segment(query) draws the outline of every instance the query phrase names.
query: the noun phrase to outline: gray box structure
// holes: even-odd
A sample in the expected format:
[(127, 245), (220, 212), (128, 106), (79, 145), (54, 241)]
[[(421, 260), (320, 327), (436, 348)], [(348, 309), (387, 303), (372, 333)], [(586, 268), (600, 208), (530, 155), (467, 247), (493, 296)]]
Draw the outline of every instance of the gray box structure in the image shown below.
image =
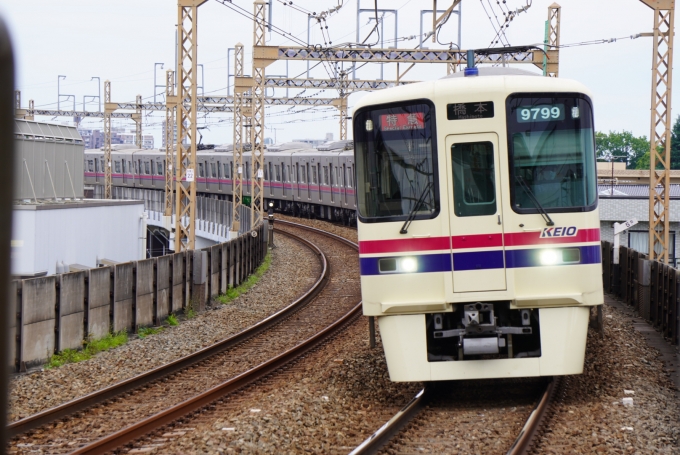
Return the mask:
[(14, 199), (83, 198), (84, 190), (84, 144), (80, 135), (75, 127), (38, 122), (19, 119), (15, 119), (15, 155), (14, 174), (15, 178), (14, 193)]
[(86, 289), (85, 280), (87, 271), (63, 274), (59, 276), (59, 330), (59, 336), (57, 346), (57, 351), (61, 351), (65, 349), (77, 349), (82, 346), (82, 342), (85, 337), (84, 329), (85, 315), (85, 301)]
[(220, 268), (221, 278), (221, 286), (219, 291), (221, 294), (225, 294), (227, 290), (228, 286), (228, 280), (227, 276), (229, 271), (229, 263), (228, 259), (229, 251), (229, 244), (225, 243), (221, 245), (221, 264)]
[(134, 286), (134, 263), (126, 263), (122, 264), (118, 264), (114, 266), (114, 287), (113, 318), (113, 332), (133, 330), (135, 322), (133, 284)]
[(44, 361), (55, 353), (55, 331), (56, 321), (54, 304), (56, 300), (56, 276), (24, 280), (22, 286), (22, 298), (21, 355), (22, 362), (27, 365), (33, 365)]
[(110, 332), (111, 318), (111, 299), (112, 267), (102, 267), (89, 270), (88, 305), (87, 338), (100, 339), (106, 336)]
[(9, 339), (9, 368), (16, 367), (19, 356), (19, 347), (17, 341), (17, 324), (19, 317), (20, 319), (18, 292), (18, 287), (20, 286), (20, 282), (16, 281), (12, 281), (10, 284), (9, 304), (10, 308), (8, 312), (9, 316), (9, 331), (8, 335)]
[(172, 256), (170, 255), (157, 257), (156, 268), (156, 323), (159, 324), (171, 313), (171, 290), (172, 289), (171, 274), (170, 275)]
[(154, 324), (155, 311), (154, 304), (155, 297), (154, 286), (156, 280), (154, 275), (156, 259), (152, 258), (136, 262), (136, 290), (135, 313), (135, 328), (150, 326)]

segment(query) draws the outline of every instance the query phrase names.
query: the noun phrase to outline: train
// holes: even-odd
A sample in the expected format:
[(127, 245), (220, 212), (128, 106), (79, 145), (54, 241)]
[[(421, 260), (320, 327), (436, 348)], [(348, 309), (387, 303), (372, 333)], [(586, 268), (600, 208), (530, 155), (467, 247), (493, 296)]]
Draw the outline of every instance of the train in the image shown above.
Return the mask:
[(361, 283), (364, 315), (376, 317), (391, 381), (401, 382), (549, 376), (582, 374), (590, 316), (604, 301), (603, 293), (592, 95), (584, 85), (574, 80), (545, 77), (509, 67), (473, 68), (436, 80), (371, 92), (354, 105), (353, 119)]
[[(266, 205), (272, 203), (275, 210), (299, 216), (323, 219), (350, 225), (356, 224), (356, 210), (353, 149), (351, 140), (328, 141), (317, 148), (302, 142), (294, 142), (268, 147), (263, 172), (263, 198)], [(174, 170), (175, 162), (167, 163), (165, 151), (156, 149), (144, 150), (133, 145), (117, 144), (112, 146), (111, 163), (112, 186), (154, 189), (163, 191), (165, 187), (165, 173)], [(199, 194), (222, 199), (232, 199), (234, 181), (233, 144), (206, 148), (197, 151), (196, 187)], [(104, 152), (100, 149), (89, 149), (84, 151), (84, 181), (87, 186), (104, 186)], [(243, 156), (243, 198), (246, 203), (251, 196), (252, 156), (249, 144), (245, 144)]]

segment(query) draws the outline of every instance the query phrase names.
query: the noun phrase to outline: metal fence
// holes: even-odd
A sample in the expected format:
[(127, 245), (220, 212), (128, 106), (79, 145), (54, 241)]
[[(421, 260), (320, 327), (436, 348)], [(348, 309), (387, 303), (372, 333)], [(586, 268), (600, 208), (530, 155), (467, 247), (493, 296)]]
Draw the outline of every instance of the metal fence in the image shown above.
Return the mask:
[(646, 319), (670, 341), (675, 345), (679, 345), (680, 323), (680, 304), (678, 298), (680, 294), (680, 280), (677, 269), (657, 261), (648, 260), (648, 256), (626, 247), (620, 247), (619, 254), (619, 264), (613, 264), (613, 246), (612, 242), (602, 241), (602, 250), (603, 280), (604, 291), (615, 295), (625, 302), (633, 306), (640, 317)]

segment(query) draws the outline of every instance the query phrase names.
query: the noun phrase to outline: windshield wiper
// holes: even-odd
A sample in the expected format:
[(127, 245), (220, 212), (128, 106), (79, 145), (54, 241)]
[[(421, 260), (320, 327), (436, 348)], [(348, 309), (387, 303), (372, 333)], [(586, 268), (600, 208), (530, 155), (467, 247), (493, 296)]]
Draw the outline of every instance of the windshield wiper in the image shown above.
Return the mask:
[(404, 224), (400, 230), (400, 234), (407, 234), (407, 230), (414, 218), (421, 205), (423, 204), (425, 197), (428, 194), (429, 190), (433, 184), (432, 182), (428, 182), (428, 184), (420, 196), (418, 200), (410, 212), (407, 219)]
[(516, 180), (520, 185), (536, 207), (546, 222), (547, 226), (555, 226), (553, 221), (540, 203), (535, 196), (531, 189), (521, 176), (515, 176)]

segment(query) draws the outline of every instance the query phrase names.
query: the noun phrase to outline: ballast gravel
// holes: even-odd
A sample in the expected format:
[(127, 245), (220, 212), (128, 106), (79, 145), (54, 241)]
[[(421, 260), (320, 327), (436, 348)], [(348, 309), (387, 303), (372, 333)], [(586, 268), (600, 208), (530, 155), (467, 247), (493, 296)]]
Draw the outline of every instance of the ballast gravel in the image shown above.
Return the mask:
[(277, 248), (271, 250), (272, 264), (268, 271), (252, 289), (226, 305), (213, 303), (209, 310), (189, 320), (183, 320), (179, 326), (167, 327), (160, 333), (140, 339), (136, 338), (120, 347), (101, 353), (89, 360), (52, 369), (45, 369), (14, 377), (10, 385), (10, 410), (8, 418), (10, 422), (58, 405), (129, 378), (187, 355), (247, 328), (287, 305), (305, 292), (316, 280), (320, 272), (320, 266), (314, 255), (309, 249), (280, 234), (276, 239)]

